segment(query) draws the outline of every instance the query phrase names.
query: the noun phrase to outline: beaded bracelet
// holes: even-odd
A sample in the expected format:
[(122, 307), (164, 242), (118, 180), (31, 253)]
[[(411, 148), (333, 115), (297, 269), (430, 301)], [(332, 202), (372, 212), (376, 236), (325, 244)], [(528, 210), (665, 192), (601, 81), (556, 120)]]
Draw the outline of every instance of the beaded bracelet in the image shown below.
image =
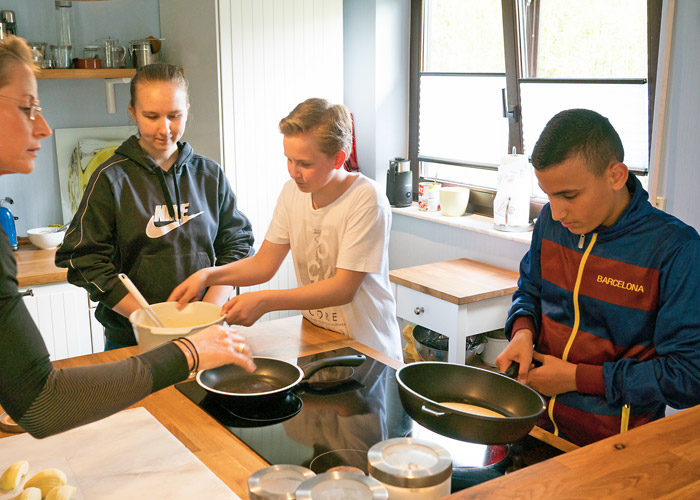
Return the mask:
[(191, 346), (191, 349), (194, 355), (195, 361), (195, 365), (192, 372), (196, 373), (199, 369), (199, 365), (200, 359), (199, 354), (194, 344), (189, 338), (185, 337), (180, 337), (179, 340), (183, 341), (185, 344)]

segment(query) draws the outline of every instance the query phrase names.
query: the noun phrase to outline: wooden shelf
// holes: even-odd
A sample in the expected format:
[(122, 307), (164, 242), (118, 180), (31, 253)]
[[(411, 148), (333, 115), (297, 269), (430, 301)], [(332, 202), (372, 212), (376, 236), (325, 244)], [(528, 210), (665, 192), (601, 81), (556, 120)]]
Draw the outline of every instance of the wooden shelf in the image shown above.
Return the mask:
[(132, 68), (116, 69), (108, 68), (110, 69), (44, 69), (39, 72), (37, 76), (38, 79), (97, 79), (120, 78), (130, 78), (135, 75), (136, 69)]

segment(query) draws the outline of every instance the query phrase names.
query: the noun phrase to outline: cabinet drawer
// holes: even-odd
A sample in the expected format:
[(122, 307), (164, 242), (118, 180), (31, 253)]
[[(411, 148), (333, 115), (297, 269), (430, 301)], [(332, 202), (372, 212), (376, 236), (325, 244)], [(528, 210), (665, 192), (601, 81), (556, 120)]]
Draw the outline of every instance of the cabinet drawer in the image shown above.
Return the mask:
[(397, 316), (442, 334), (450, 336), (456, 328), (458, 320), (458, 306), (454, 304), (432, 296), (398, 285), (396, 290)]

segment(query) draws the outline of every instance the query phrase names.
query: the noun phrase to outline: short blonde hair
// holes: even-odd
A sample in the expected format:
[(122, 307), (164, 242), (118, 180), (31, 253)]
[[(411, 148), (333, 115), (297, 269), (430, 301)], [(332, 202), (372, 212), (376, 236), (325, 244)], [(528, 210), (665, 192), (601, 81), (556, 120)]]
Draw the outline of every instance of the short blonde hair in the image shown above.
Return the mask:
[(348, 109), (343, 105), (330, 103), (326, 100), (321, 98), (309, 98), (296, 106), (288, 115), (279, 122), (280, 132), (285, 136), (294, 136), (299, 134), (310, 133), (318, 142), (320, 150), (325, 154), (330, 156), (341, 150), (349, 156), (352, 146), (352, 121)]
[(38, 70), (33, 61), (31, 50), (24, 39), (16, 36), (10, 36), (0, 41), (0, 87), (7, 85), (10, 77), (10, 63), (14, 61), (26, 64), (35, 74)]
[(136, 107), (136, 98), (138, 85), (156, 82), (163, 82), (175, 84), (185, 90), (187, 97), (187, 102), (189, 106), (189, 85), (180, 68), (174, 65), (163, 63), (154, 63), (138, 68), (135, 75), (130, 82), (130, 106)]

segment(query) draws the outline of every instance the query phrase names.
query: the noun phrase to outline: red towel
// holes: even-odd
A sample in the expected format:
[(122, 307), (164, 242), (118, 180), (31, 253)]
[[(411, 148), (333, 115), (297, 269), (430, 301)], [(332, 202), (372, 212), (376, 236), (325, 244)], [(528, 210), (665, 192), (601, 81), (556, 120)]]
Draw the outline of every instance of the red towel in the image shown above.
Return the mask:
[(347, 158), (344, 166), (347, 171), (351, 172), (355, 171), (359, 171), (359, 168), (357, 160), (356, 149), (355, 131), (354, 122), (354, 117), (351, 112), (352, 132), (352, 147), (351, 152), (348, 158)]

